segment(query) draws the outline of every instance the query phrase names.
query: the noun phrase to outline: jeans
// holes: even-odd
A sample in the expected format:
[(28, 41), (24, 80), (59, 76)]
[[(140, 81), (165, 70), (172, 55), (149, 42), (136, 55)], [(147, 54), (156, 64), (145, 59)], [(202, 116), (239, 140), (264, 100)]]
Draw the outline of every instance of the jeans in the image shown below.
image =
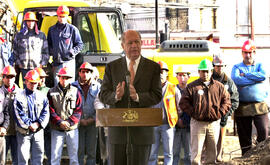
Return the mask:
[(150, 156), (149, 160), (148, 165), (157, 165), (159, 148), (160, 142), (160, 140), (162, 140), (164, 155), (164, 165), (172, 165), (173, 161), (173, 146), (174, 132), (174, 128), (171, 128), (168, 124), (164, 124), (162, 125), (154, 128), (155, 143), (153, 144), (152, 144)]
[(12, 161), (12, 165), (18, 165), (17, 146), (17, 140), (16, 135), (7, 135), (9, 136), (5, 136), (6, 140), (6, 154), (7, 154), (10, 147), (11, 150), (11, 155)]
[(70, 165), (78, 165), (78, 144), (79, 138), (78, 140), (79, 134), (78, 129), (73, 130), (69, 131), (60, 131), (52, 129), (51, 132), (51, 164), (54, 165), (60, 165), (61, 163), (61, 159), (64, 142), (66, 141), (67, 149), (68, 150), (69, 162)]
[(96, 165), (96, 154), (97, 136), (97, 129), (94, 124), (93, 125), (85, 126), (80, 126), (79, 129), (79, 148), (78, 152), (79, 162), (80, 165), (84, 165), (84, 160), (85, 154), (86, 156), (86, 163), (85, 165)]
[(54, 86), (56, 86), (59, 81), (58, 73), (61, 68), (66, 67), (67, 67), (69, 72), (68, 74), (71, 76), (72, 76), (71, 82), (74, 82), (75, 80), (75, 76), (76, 64), (75, 59), (73, 60), (67, 61), (64, 63), (57, 66), (55, 66), (53, 67), (54, 81)]
[(5, 153), (6, 149), (6, 143), (5, 138), (6, 137), (2, 136), (0, 138), (0, 164), (3, 164), (4, 165), (6, 160), (6, 151)]
[(18, 152), (18, 165), (27, 165), (30, 158), (31, 156), (31, 164), (34, 165), (42, 165), (43, 161), (44, 149), (44, 133), (43, 129), (42, 129), (37, 132), (33, 133), (31, 133), (28, 135), (22, 135), (21, 133), (17, 132), (17, 136)]
[(47, 125), (47, 126), (44, 130), (44, 140), (45, 154), (47, 158), (47, 165), (50, 165), (51, 163), (51, 130), (49, 125)]
[(173, 150), (173, 165), (178, 165), (180, 160), (181, 147), (185, 148), (184, 149), (184, 165), (191, 165), (191, 159), (190, 161), (191, 156), (190, 135), (190, 129), (189, 127), (187, 128), (176, 128), (175, 131), (174, 139)]

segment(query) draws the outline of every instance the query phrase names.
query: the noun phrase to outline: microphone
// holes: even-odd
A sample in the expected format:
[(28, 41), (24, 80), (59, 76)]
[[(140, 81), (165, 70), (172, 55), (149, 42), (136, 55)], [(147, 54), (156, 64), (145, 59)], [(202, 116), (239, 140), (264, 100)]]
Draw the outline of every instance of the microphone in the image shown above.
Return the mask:
[(129, 87), (130, 81), (130, 73), (131, 72), (127, 71), (126, 76), (126, 82)]
[(127, 89), (128, 103), (128, 108), (132, 107), (131, 106), (130, 93), (129, 89), (130, 81), (130, 73), (131, 72), (127, 71), (126, 76), (126, 81)]

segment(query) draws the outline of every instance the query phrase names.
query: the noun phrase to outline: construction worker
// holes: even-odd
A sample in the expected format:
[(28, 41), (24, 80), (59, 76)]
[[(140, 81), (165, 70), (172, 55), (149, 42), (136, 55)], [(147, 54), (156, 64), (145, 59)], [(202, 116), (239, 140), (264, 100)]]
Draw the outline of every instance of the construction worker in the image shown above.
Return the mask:
[(25, 78), (25, 82), (26, 88), (22, 91), (17, 94), (14, 103), (15, 109), (14, 107), (16, 126), (17, 133), (18, 153), (18, 165), (27, 165), (31, 158), (31, 164), (39, 165), (43, 165), (44, 151), (44, 129), (47, 125), (49, 121), (50, 116), (49, 111), (48, 100), (46, 96), (36, 89), (40, 80), (39, 74), (35, 70), (31, 70), (27, 72)]
[[(181, 111), (180, 115), (179, 116), (178, 121), (175, 127), (174, 143), (173, 148), (173, 165), (178, 165), (180, 160), (181, 150), (182, 146), (184, 150), (184, 165), (189, 165), (191, 164), (191, 160), (190, 159), (191, 155), (190, 150), (191, 152), (190, 139), (190, 116), (185, 112)], [(177, 87), (180, 91), (182, 95), (182, 93), (186, 87), (187, 85), (187, 83), (190, 77), (190, 72), (186, 70), (181, 66), (179, 66), (176, 71), (176, 77), (178, 81)]]
[(163, 112), (163, 124), (160, 126), (154, 128), (155, 143), (153, 144), (152, 145), (148, 165), (156, 165), (158, 162), (158, 155), (160, 143), (160, 139), (161, 140), (163, 144), (164, 158), (164, 165), (172, 165), (173, 161), (173, 150), (174, 128), (178, 120), (178, 111), (180, 114), (179, 103), (181, 96), (180, 90), (174, 85), (169, 82), (168, 81), (168, 74), (169, 70), (167, 65), (166, 63), (162, 61), (160, 61), (156, 62), (160, 65), (161, 72), (160, 76), (161, 78), (162, 90), (163, 97), (160, 103), (152, 107), (157, 108), (162, 108)]
[[(82, 97), (82, 116), (80, 121), (79, 132), (79, 149), (78, 153), (79, 157), (79, 164), (82, 165), (86, 164), (87, 165), (95, 165), (96, 163), (96, 155), (97, 129), (95, 125), (95, 114), (94, 101), (98, 94), (99, 93), (101, 84), (94, 80), (93, 73), (93, 69), (92, 65), (87, 62), (85, 62), (80, 66), (79, 73), (79, 79), (73, 83), (71, 84), (76, 87), (77, 87)], [(86, 163), (84, 163), (84, 160), (86, 154)]]
[(66, 142), (70, 164), (79, 165), (78, 158), (78, 150), (79, 138), (78, 125), (81, 117), (82, 109), (82, 100), (81, 95), (78, 89), (70, 84), (72, 76), (71, 72), (68, 68), (64, 67), (59, 70), (58, 75), (59, 79), (59, 83), (54, 87), (50, 89), (47, 96), (49, 100), (50, 107), (51, 121), (51, 164), (54, 165), (60, 165), (61, 161), (62, 150), (63, 148), (65, 140)]
[(7, 135), (7, 131), (9, 126), (10, 120), (10, 115), (9, 111), (12, 111), (13, 109), (13, 98), (10, 98), (11, 94), (10, 96), (9, 93), (12, 93), (12, 87), (14, 91), (15, 89), (15, 85), (14, 85), (16, 73), (13, 67), (11, 66), (6, 66), (8, 67), (4, 67), (2, 74), (3, 78), (3, 84), (1, 88), (0, 89), (0, 104), (1, 102), (0, 109), (0, 164), (5, 164), (6, 156), (6, 141), (5, 136)]
[(227, 91), (230, 93), (231, 107), (229, 111), (227, 112), (225, 116), (222, 116), (220, 123), (220, 133), (218, 142), (217, 147), (217, 162), (221, 162), (222, 161), (223, 149), (223, 141), (226, 135), (226, 126), (228, 118), (238, 107), (239, 103), (239, 95), (236, 86), (231, 78), (227, 76), (223, 70), (224, 67), (226, 67), (225, 61), (223, 56), (220, 54), (215, 54), (212, 61), (214, 69), (213, 72), (213, 76), (212, 74), (213, 79), (218, 81), (222, 83)]
[[(45, 154), (47, 158), (47, 164), (50, 164), (51, 156), (51, 136), (50, 125), (48, 124), (44, 130), (44, 142)], [(47, 94), (50, 88), (48, 88), (45, 84), (46, 77), (48, 76), (42, 68), (38, 67), (35, 68), (35, 69), (38, 73), (40, 77), (40, 82), (39, 80), (37, 89), (42, 92), (46, 97), (47, 95)]]
[(243, 156), (252, 146), (252, 124), (253, 122), (257, 130), (257, 142), (264, 141), (268, 136), (268, 125), (269, 121), (268, 116), (268, 107), (265, 101), (268, 95), (268, 85), (266, 81), (267, 76), (265, 68), (261, 63), (255, 60), (256, 50), (256, 46), (252, 40), (248, 40), (243, 43), (242, 49), (242, 53), (243, 61), (233, 66), (231, 74), (231, 77), (238, 89), (239, 95), (239, 106), (235, 113), (235, 118), (239, 140)]
[[(20, 32), (16, 34), (15, 38), (13, 41), (13, 55), (14, 53), (15, 64), (18, 69), (18, 71), (22, 73), (22, 74), (23, 79), (28, 71), (33, 69), (36, 67), (41, 67), (41, 68), (46, 65), (47, 65), (49, 59), (48, 44), (46, 37), (44, 33), (38, 30), (37, 24), (36, 22), (38, 21), (34, 12), (27, 12), (24, 16), (24, 22), (22, 26), (23, 27), (21, 31)], [(18, 78), (17, 80), (16, 79), (18, 85)]]
[(1, 102), (3, 102), (3, 108), (7, 109), (9, 113), (9, 124), (5, 138), (6, 142), (6, 152), (5, 156), (8, 152), (9, 148), (11, 149), (11, 153), (12, 163), (15, 165), (19, 164), (18, 163), (17, 152), (17, 143), (15, 126), (14, 117), (14, 112), (13, 114), (14, 108), (14, 100), (16, 96), (17, 93), (22, 90), (15, 84), (15, 78), (16, 74), (15, 69), (11, 66), (5, 66), (2, 73), (3, 80), (2, 78), (3, 83), (1, 89), (0, 87), (0, 92)]
[(202, 150), (205, 142), (205, 152), (206, 156), (204, 164), (216, 164), (216, 159), (217, 151), (216, 147), (218, 139), (220, 127), (220, 118), (226, 114), (229, 110), (231, 105), (229, 93), (228, 93), (223, 84), (211, 78), (212, 72), (212, 63), (207, 59), (205, 59), (200, 62), (198, 69), (198, 72), (200, 77), (196, 80), (187, 85), (182, 95), (180, 102), (180, 106), (181, 110), (185, 112), (191, 116), (190, 126), (191, 142), (191, 163), (195, 165), (201, 164), (201, 160)]
[(75, 65), (76, 67), (75, 59), (76, 55), (83, 49), (83, 43), (78, 29), (74, 26), (68, 23), (69, 16), (69, 8), (66, 6), (59, 6), (57, 10), (58, 21), (56, 24), (49, 28), (48, 34), (48, 38), (49, 50), (50, 54), (53, 58), (53, 68), (55, 80), (54, 79), (55, 83), (56, 86), (59, 80), (57, 74), (61, 68), (65, 67), (69, 67), (70, 69), (71, 74), (72, 78), (72, 82), (75, 81), (75, 69), (76, 71)]

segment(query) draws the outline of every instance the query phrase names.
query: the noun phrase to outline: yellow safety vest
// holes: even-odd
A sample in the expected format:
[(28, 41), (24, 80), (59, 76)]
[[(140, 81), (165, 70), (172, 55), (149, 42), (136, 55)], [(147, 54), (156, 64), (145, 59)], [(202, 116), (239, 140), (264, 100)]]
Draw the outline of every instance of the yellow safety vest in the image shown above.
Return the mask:
[(178, 120), (178, 115), (176, 106), (175, 93), (175, 85), (168, 82), (167, 88), (164, 96), (163, 99), (165, 109), (170, 127), (174, 127), (176, 124)]

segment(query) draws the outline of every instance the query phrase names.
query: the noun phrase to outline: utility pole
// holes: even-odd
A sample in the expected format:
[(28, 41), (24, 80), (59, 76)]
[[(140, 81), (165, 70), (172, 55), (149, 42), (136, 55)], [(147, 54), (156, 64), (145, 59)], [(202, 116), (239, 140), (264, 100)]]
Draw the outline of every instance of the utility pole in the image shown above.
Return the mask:
[(253, 8), (252, 4), (252, 0), (249, 0), (249, 5), (250, 3), (249, 8), (249, 15), (251, 30), (251, 40), (254, 40), (254, 27), (253, 16), (253, 12), (252, 8)]
[(159, 47), (159, 39), (158, 35), (159, 31), (158, 26), (158, 18), (159, 20), (158, 13), (158, 0), (155, 0), (155, 24), (156, 28), (155, 26), (156, 30), (155, 29), (156, 33), (156, 49), (160, 48)]

